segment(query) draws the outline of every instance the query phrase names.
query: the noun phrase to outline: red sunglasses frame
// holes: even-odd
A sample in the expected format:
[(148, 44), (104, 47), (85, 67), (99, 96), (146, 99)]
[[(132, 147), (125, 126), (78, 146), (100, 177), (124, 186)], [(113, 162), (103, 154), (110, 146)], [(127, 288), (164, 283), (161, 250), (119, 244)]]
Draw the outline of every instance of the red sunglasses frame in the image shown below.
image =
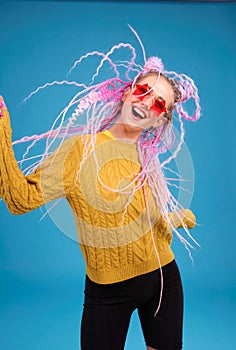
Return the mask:
[(148, 84), (137, 84), (135, 85), (135, 89), (132, 93), (132, 95), (135, 95), (141, 101), (147, 96), (151, 96), (154, 101), (153, 105), (151, 107), (152, 111), (153, 110), (159, 115), (164, 112), (167, 112), (166, 105), (166, 101), (164, 100), (160, 100), (157, 98), (155, 98), (152, 96), (151, 89)]

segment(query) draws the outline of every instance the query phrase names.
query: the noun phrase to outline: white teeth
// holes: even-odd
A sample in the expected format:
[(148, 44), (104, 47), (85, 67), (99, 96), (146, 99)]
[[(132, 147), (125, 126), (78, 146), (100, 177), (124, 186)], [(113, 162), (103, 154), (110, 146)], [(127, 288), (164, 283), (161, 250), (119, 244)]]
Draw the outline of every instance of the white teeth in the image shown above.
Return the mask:
[(141, 118), (144, 119), (145, 118), (145, 114), (139, 109), (134, 107), (133, 110), (135, 113), (136, 114)]

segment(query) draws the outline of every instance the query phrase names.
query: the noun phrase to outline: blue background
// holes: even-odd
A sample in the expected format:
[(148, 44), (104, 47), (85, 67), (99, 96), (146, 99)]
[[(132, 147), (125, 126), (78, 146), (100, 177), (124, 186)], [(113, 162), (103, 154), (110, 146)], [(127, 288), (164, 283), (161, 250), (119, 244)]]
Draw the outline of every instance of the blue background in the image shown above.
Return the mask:
[[(178, 2), (134, 3), (58, 2), (6, 1), (1, 4), (0, 41), (0, 94), (4, 96), (11, 115), (13, 131), (13, 140), (49, 129), (55, 117), (55, 111), (66, 103), (67, 92), (57, 87), (46, 90), (34, 97), (25, 105), (17, 106), (32, 90), (48, 81), (65, 79), (68, 71), (74, 60), (90, 50), (106, 51), (118, 42), (130, 42), (141, 52), (136, 39), (126, 24), (131, 24), (138, 32), (146, 48), (147, 56), (156, 55), (162, 58), (167, 69), (186, 73), (193, 77), (199, 86), (202, 108), (202, 118), (196, 123), (186, 123), (186, 139), (195, 167), (195, 190), (191, 206), (201, 225), (192, 231), (202, 247), (193, 252), (195, 262), (193, 266), (181, 243), (174, 241), (174, 249), (182, 275), (185, 294), (185, 313), (184, 348), (189, 350), (232, 349), (235, 344), (235, 230), (234, 226), (235, 210), (234, 206), (235, 194), (235, 149), (236, 47), (235, 43), (236, 23), (236, 3), (185, 3)], [(77, 244), (61, 233), (48, 216), (39, 223), (41, 213), (39, 209), (22, 216), (11, 216), (3, 203), (0, 203), (0, 266), (1, 270), (0, 299), (0, 336), (1, 348), (5, 350), (49, 350), (79, 349), (79, 330), (83, 300), (84, 263)], [(136, 313), (132, 318), (125, 349), (145, 349)], [(17, 147), (16, 156), (20, 155)]]

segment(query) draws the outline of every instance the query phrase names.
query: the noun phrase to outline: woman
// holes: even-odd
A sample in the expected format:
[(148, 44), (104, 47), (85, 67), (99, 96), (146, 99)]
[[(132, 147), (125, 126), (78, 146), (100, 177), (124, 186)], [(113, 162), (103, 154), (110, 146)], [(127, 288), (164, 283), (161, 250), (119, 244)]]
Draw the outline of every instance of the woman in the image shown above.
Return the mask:
[[(0, 166), (1, 196), (13, 214), (22, 214), (34, 209), (54, 199), (66, 197), (72, 209), (77, 228), (80, 247), (86, 262), (86, 275), (85, 298), (81, 330), (81, 350), (104, 349), (123, 350), (132, 312), (137, 309), (148, 350), (182, 349), (183, 294), (181, 280), (171, 247), (172, 229), (186, 246), (190, 245), (186, 239), (179, 235), (175, 227), (184, 227), (186, 233), (195, 223), (195, 218), (190, 210), (184, 210), (168, 189), (159, 155), (173, 146), (172, 113), (176, 109), (179, 115), (188, 119), (196, 120), (199, 116), (200, 112), (197, 90), (192, 80), (184, 75), (170, 79), (159, 58), (151, 57), (146, 63), (134, 80), (123, 81), (117, 76), (100, 84), (91, 89), (85, 88), (86, 95), (78, 99), (79, 93), (62, 112), (63, 117), (74, 104), (78, 106), (63, 130), (56, 129), (54, 133), (55, 138), (62, 137), (63, 141), (60, 146), (29, 175), (24, 175), (19, 169), (12, 150), (9, 118), (4, 101), (1, 98), (0, 139)], [(80, 135), (67, 136), (72, 126), (78, 127), (74, 120), (86, 110), (87, 116), (87, 125), (80, 129)], [(193, 118), (188, 117), (181, 105), (191, 97), (196, 101), (196, 112)], [(47, 148), (45, 154), (50, 155)], [(128, 72), (132, 68), (128, 65)]]

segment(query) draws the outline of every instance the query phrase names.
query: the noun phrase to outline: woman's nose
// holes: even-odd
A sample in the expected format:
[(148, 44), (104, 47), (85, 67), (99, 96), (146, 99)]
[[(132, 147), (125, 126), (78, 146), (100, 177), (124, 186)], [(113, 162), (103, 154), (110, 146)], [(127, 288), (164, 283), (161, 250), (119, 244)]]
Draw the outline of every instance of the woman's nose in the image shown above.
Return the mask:
[(148, 95), (144, 97), (142, 101), (142, 103), (146, 108), (151, 109), (151, 108), (153, 105), (153, 97), (149, 95)]

